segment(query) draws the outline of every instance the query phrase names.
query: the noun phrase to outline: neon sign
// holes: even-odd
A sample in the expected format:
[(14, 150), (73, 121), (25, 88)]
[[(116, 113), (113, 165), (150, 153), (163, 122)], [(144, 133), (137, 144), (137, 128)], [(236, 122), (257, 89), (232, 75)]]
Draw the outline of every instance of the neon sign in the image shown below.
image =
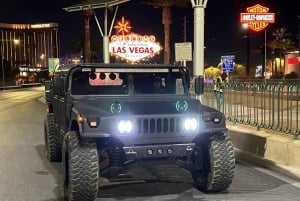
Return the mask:
[(241, 13), (240, 15), (240, 19), (241, 23), (247, 23), (249, 28), (256, 32), (260, 31), (264, 29), (268, 26), (269, 23), (274, 23), (275, 21), (275, 13), (269, 13), (269, 8), (267, 7), (262, 6), (259, 4), (254, 5), (254, 6), (246, 8), (247, 12), (248, 13)]
[(123, 18), (119, 21), (118, 21), (116, 26), (113, 27), (117, 30), (118, 34), (125, 35), (125, 34), (129, 34), (132, 27), (131, 28), (130, 21), (124, 19), (126, 18), (122, 17)]
[(142, 35), (135, 33), (130, 33), (131, 26), (128, 20), (126, 20), (122, 16), (122, 20), (118, 22), (116, 26), (113, 27), (116, 29), (118, 35), (112, 35), (110, 39), (111, 39), (109, 46), (109, 51), (112, 55), (125, 61), (135, 63), (140, 61), (144, 59), (152, 57), (160, 52), (162, 48), (158, 42), (157, 43), (154, 35)]
[(160, 52), (162, 48), (161, 47), (155, 40), (155, 36), (151, 35), (150, 36), (146, 35), (143, 36), (138, 34), (132, 33), (133, 34), (125, 35), (121, 35), (119, 36), (115, 35), (111, 36), (111, 42), (109, 45), (109, 52), (113, 55), (127, 61), (128, 62), (134, 62), (132, 63), (138, 62), (143, 59), (151, 57)]

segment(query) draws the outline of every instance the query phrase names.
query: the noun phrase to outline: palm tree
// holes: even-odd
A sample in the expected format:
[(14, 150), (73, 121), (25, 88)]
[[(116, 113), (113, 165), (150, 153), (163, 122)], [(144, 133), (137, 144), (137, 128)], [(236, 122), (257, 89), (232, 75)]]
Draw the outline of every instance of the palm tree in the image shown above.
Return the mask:
[[(91, 38), (90, 48), (91, 62), (99, 62), (99, 54), (100, 56), (103, 52), (102, 51), (102, 47), (100, 46), (101, 42), (96, 40), (94, 40)], [(72, 42), (71, 50), (74, 52), (79, 53), (79, 51), (81, 55), (82, 55), (84, 44), (84, 38), (81, 34), (79, 39)]]
[(170, 26), (172, 23), (172, 10), (171, 8), (172, 6), (183, 7), (187, 6), (190, 2), (190, 0), (146, 0), (142, 3), (153, 6), (155, 8), (161, 7), (163, 8), (162, 15), (162, 23), (164, 26), (164, 64), (169, 64), (170, 62)]
[[(84, 62), (88, 63), (89, 62), (91, 61), (91, 57), (90, 42), (90, 19), (94, 12), (94, 11), (90, 9), (88, 10), (83, 10), (84, 20), (84, 45), (83, 54)], [(83, 2), (88, 2), (88, 0), (83, 0)]]
[[(287, 52), (287, 50), (289, 50), (293, 48), (294, 48), (294, 42), (292, 42), (289, 38), (285, 38), (282, 40), (281, 47), (283, 54), (284, 56)], [(285, 59), (283, 65), (284, 67), (285, 65)]]
[[(271, 58), (272, 64), (271, 62), (272, 73), (273, 75), (274, 63), (274, 58), (275, 50), (278, 46), (278, 42), (274, 39), (270, 41), (267, 43), (267, 46), (271, 48), (272, 52), (271, 53)], [(275, 74), (277, 74), (277, 66), (275, 66)]]
[[(292, 48), (294, 47), (294, 43), (288, 38), (286, 38), (292, 34), (285, 32), (287, 31), (286, 28), (282, 27), (275, 30), (272, 35), (275, 37), (274, 42), (275, 48), (278, 48), (280, 52), (279, 51), (280, 63), (280, 70), (282, 66), (281, 63), (282, 59), (287, 50)], [(284, 63), (283, 65), (285, 65)]]
[(276, 49), (277, 48), (279, 49), (280, 65), (279, 65), (281, 70), (281, 61), (283, 53), (282, 45), (283, 41), (286, 37), (290, 35), (290, 34), (286, 32), (286, 28), (282, 27), (283, 28), (279, 28), (275, 30), (272, 34), (275, 38), (275, 40), (277, 45)]
[[(87, 10), (83, 10), (84, 22), (84, 37), (83, 52), (83, 56), (84, 62), (88, 63), (89, 62), (91, 61), (90, 38), (90, 19), (92, 15), (93, 17), (94, 11), (91, 9)], [(74, 5), (80, 3), (87, 3), (91, 1), (92, 0), (65, 0), (66, 4), (70, 5)]]

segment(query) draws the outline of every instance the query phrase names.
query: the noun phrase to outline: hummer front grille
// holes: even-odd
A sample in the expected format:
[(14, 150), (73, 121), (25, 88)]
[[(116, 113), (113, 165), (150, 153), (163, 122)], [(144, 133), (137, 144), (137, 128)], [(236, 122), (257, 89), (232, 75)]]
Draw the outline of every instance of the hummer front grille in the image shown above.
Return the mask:
[(155, 133), (159, 134), (170, 133), (176, 133), (180, 132), (181, 127), (180, 120), (179, 118), (140, 118), (138, 119), (137, 120), (137, 130), (138, 134), (151, 134)]

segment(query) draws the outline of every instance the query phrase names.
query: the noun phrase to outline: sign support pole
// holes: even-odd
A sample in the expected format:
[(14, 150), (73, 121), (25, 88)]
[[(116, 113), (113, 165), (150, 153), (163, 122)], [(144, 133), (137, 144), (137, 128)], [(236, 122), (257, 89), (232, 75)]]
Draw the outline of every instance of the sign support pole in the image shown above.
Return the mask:
[(109, 37), (111, 34), (112, 30), (112, 26), (115, 20), (117, 11), (118, 11), (118, 6), (117, 4), (115, 11), (111, 24), (111, 25), (109, 33), (108, 32), (107, 12), (108, 8), (106, 7), (105, 6), (104, 21), (104, 34), (103, 32), (100, 25), (97, 17), (94, 10), (94, 14), (95, 20), (96, 22), (101, 35), (103, 38), (103, 57), (104, 63), (110, 63), (109, 46)]
[[(103, 57), (104, 63), (110, 63), (109, 52), (109, 37), (111, 33), (108, 33), (107, 16), (107, 11), (109, 7), (117, 6), (111, 26), (113, 25), (118, 7), (119, 4), (124, 3), (129, 1), (131, 0), (110, 0), (112, 1), (96, 2), (89, 2), (74, 5), (69, 7), (64, 8), (62, 8), (68, 12), (80, 11), (85, 10), (94, 10), (94, 16), (98, 27), (101, 34), (103, 38)], [(103, 33), (97, 18), (95, 14), (95, 9), (97, 9), (98, 8), (105, 8), (104, 15), (104, 33)], [(109, 29), (112, 30), (112, 28)]]
[(204, 75), (204, 10), (206, 6), (208, 0), (191, 0), (191, 3), (194, 10), (194, 37), (193, 66), (193, 75), (195, 76)]

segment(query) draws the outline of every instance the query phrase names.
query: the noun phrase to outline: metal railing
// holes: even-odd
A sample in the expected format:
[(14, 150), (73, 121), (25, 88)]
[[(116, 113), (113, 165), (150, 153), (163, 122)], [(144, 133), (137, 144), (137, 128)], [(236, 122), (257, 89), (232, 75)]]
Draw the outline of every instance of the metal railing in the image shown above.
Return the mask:
[[(300, 114), (300, 80), (284, 80), (278, 81), (263, 81), (241, 82), (236, 82), (224, 83), (223, 95), (224, 95), (223, 101), (221, 105), (221, 110), (225, 115), (228, 121), (232, 121), (234, 125), (238, 123), (244, 124), (256, 127), (258, 129), (263, 128), (294, 135), (294, 139), (297, 139), (300, 132), (300, 124), (299, 120)], [(205, 92), (202, 98), (203, 104), (216, 108), (216, 99), (213, 93), (213, 84), (207, 83), (209, 84), (205, 84)]]

